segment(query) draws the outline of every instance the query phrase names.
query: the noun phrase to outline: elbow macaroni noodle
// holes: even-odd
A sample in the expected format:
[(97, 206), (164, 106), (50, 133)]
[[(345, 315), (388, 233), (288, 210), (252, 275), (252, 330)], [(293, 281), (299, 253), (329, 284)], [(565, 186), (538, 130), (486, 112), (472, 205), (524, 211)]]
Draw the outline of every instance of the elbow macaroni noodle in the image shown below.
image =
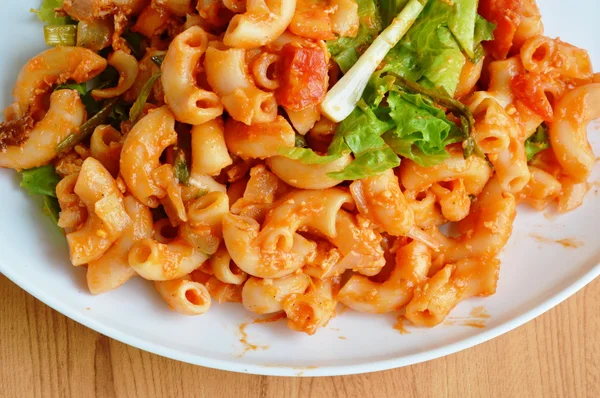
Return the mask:
[[(136, 276), (153, 282), (159, 295), (173, 311), (186, 315), (203, 315), (214, 302), (236, 302), (255, 314), (281, 313), (290, 329), (313, 335), (334, 317), (339, 303), (359, 312), (382, 313), (401, 311), (414, 325), (437, 326), (461, 300), (495, 293), (500, 262), (497, 258), (510, 236), (519, 202), (540, 210), (554, 204), (558, 212), (572, 211), (582, 203), (595, 157), (587, 140), (587, 124), (600, 116), (600, 81), (585, 50), (543, 35), (541, 17), (534, 1), (522, 2), (511, 33), (487, 44), (485, 59), (464, 63), (455, 95), (473, 114), (472, 140), (485, 156), (465, 157), (458, 143), (447, 147), (449, 156), (435, 165), (423, 165), (404, 157), (396, 168), (349, 182), (331, 177), (355, 160), (349, 152), (327, 162), (296, 160), (282, 154), (301, 143), (324, 155), (338, 126), (320, 113), (319, 103), (340, 72), (331, 64), (325, 40), (357, 36), (361, 21), (356, 0), (198, 0), (115, 1), (114, 8), (66, 0), (64, 11), (85, 23), (81, 29), (103, 28), (106, 34), (99, 48), (114, 47), (107, 59), (83, 47), (57, 47), (38, 54), (21, 69), (13, 92), (14, 102), (4, 111), (8, 124), (23, 125), (25, 140), (0, 146), (0, 167), (28, 169), (54, 163), (61, 179), (55, 190), (61, 210), (58, 225), (65, 230), (72, 265), (87, 266), (87, 281), (91, 294), (106, 293)], [(77, 91), (55, 86), (66, 83), (84, 83), (98, 76), (109, 65), (119, 73), (118, 82), (91, 91), (96, 101), (116, 98), (131, 105), (142, 93), (148, 97), (136, 120), (94, 124), (82, 141), (63, 154), (57, 147), (65, 138), (86, 128), (90, 117)], [(147, 37), (145, 54), (135, 54), (125, 45), (118, 28), (94, 20), (116, 12), (137, 17), (130, 29)], [(528, 159), (526, 140), (536, 138), (544, 122), (550, 144)], [(457, 233), (446, 237), (441, 226), (455, 222)], [(145, 87), (152, 76), (157, 79), (152, 87)]]

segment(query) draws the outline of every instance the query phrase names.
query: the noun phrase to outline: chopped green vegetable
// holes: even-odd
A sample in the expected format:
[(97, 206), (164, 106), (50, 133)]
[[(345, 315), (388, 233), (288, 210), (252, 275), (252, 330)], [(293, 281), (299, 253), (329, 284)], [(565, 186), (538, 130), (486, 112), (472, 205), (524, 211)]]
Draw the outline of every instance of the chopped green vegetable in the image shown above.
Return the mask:
[(121, 129), (121, 123), (125, 121), (129, 120), (129, 114), (130, 108), (126, 104), (121, 102), (116, 105), (113, 109), (109, 117), (108, 123), (116, 129), (120, 131)]
[(183, 150), (178, 150), (175, 159), (174, 164), (174, 168), (176, 177), (181, 184), (188, 186), (189, 184), (189, 180), (190, 176), (188, 167), (186, 161), (185, 154)]
[(547, 132), (547, 127), (544, 122), (537, 128), (536, 132), (525, 141), (525, 149), (527, 157), (528, 162), (531, 161), (536, 154), (550, 147), (549, 139)]
[(51, 218), (54, 222), (54, 223), (58, 225), (59, 218), (61, 209), (59, 204), (58, 199), (48, 196), (43, 196), (43, 204), (42, 208), (43, 212)]
[(130, 110), (129, 117), (132, 123), (133, 124), (137, 123), (142, 114), (147, 100), (155, 83), (162, 74), (159, 72), (151, 77), (144, 85), (138, 97), (132, 106)]
[(54, 197), (56, 197), (55, 187), (61, 179), (60, 176), (56, 173), (55, 169), (51, 164), (39, 167), (21, 171), (22, 179), (20, 186), (26, 190), (31, 195), (44, 195)]
[(87, 85), (84, 81), (84, 83), (67, 83), (58, 85), (54, 90), (69, 89), (78, 91), (81, 97), (85, 96), (88, 92)]
[(43, 0), (41, 6), (36, 10), (31, 8), (31, 12), (35, 13), (40, 20), (46, 24), (51, 25), (62, 25), (67, 24), (70, 20), (70, 18), (66, 16), (64, 17), (58, 17), (55, 12), (55, 9), (60, 9), (63, 5), (63, 0)]
[(33, 196), (38, 195), (42, 196), (43, 200), (43, 211), (52, 218), (55, 223), (58, 222), (60, 207), (56, 198), (56, 185), (60, 182), (61, 178), (56, 172), (54, 167), (51, 164), (40, 167), (21, 171), (22, 178), (20, 186), (26, 190), (28, 194)]
[(382, 28), (379, 14), (375, 0), (357, 0), (358, 6), (358, 11), (360, 23), (357, 35), (353, 38), (345, 37), (339, 38), (336, 40), (326, 42), (331, 55), (344, 73), (348, 71), (357, 61), (359, 57), (375, 39)]
[(165, 54), (161, 54), (159, 55), (155, 55), (151, 56), (151, 60), (158, 66), (161, 67), (165, 57)]
[(297, 160), (304, 164), (324, 164), (329, 163), (340, 158), (341, 154), (322, 156), (316, 153), (310, 148), (297, 147), (291, 148), (283, 147), (278, 149), (279, 154), (290, 159)]
[(143, 42), (145, 37), (141, 33), (134, 32), (128, 29), (122, 34), (122, 38), (126, 40), (127, 44), (130, 48), (136, 58), (141, 59), (144, 55)]
[(45, 41), (48, 46), (75, 46), (76, 43), (77, 29), (75, 25), (48, 25), (44, 27), (44, 35)]
[(302, 148), (307, 147), (307, 143), (305, 138), (303, 135), (296, 133), (295, 136), (295, 147)]
[(57, 152), (61, 152), (71, 148), (91, 135), (97, 126), (106, 123), (118, 101), (118, 97), (107, 102), (101, 110), (81, 125), (77, 133), (72, 133), (57, 145)]

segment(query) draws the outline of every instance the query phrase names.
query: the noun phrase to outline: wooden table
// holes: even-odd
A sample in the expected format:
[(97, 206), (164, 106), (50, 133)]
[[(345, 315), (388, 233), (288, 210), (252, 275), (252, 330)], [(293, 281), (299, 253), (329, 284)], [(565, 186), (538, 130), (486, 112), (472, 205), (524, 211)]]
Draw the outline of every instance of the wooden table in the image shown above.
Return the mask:
[(314, 378), (282, 378), (238, 374), (199, 367), (160, 357), (107, 338), (61, 315), (35, 299), (0, 274), (0, 398), (59, 397), (162, 397), (252, 398), (257, 397), (442, 397), (600, 397), (600, 279), (596, 280), (567, 301), (531, 322), (499, 338), (450, 356), (425, 363), (389, 371), (353, 376)]

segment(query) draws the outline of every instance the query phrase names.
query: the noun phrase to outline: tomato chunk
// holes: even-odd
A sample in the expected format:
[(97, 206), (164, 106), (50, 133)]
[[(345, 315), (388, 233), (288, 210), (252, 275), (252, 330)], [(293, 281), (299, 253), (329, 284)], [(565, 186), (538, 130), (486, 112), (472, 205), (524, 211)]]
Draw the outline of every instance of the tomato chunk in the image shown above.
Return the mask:
[(319, 103), (324, 97), (327, 91), (328, 85), (328, 67), (324, 51), (318, 47), (309, 48), (301, 47), (292, 43), (288, 43), (282, 48), (281, 53), (280, 86), (276, 92), (276, 97), (279, 104), (291, 110), (298, 111)]
[(536, 73), (526, 73), (515, 76), (511, 83), (511, 87), (515, 96), (533, 111), (542, 117), (546, 121), (550, 122), (553, 118), (553, 110), (552, 105), (546, 94), (546, 90), (551, 84), (550, 78), (548, 76)]
[(490, 42), (484, 43), (484, 45), (488, 51), (496, 59), (505, 59), (507, 56), (512, 46), (515, 34), (520, 23), (520, 16), (519, 12), (522, 5), (520, 0), (482, 0), (479, 4), (478, 13), (489, 21), (497, 25), (494, 31), (494, 40)]

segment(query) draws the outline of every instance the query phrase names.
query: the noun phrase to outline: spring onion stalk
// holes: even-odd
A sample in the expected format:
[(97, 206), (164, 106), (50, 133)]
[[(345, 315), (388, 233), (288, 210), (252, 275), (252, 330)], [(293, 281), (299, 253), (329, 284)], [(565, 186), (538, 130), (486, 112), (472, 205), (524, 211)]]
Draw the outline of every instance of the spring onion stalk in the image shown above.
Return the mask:
[(80, 126), (79, 131), (68, 136), (56, 146), (57, 152), (61, 152), (71, 148), (91, 135), (97, 126), (106, 123), (119, 99), (115, 98), (108, 102), (101, 110)]
[(75, 46), (77, 39), (77, 29), (76, 25), (49, 25), (44, 27), (44, 36), (46, 44), (50, 46)]
[(132, 106), (130, 110), (130, 120), (134, 125), (139, 120), (143, 112), (146, 102), (155, 83), (162, 74), (159, 72), (151, 77), (145, 84), (142, 89), (138, 97)]
[(382, 31), (365, 52), (351, 68), (331, 89), (326, 95), (321, 104), (321, 110), (331, 121), (341, 122), (353, 111), (363, 92), (371, 76), (389, 51), (398, 43), (414, 23), (424, 8), (425, 0), (410, 0), (409, 2), (386, 29)]

